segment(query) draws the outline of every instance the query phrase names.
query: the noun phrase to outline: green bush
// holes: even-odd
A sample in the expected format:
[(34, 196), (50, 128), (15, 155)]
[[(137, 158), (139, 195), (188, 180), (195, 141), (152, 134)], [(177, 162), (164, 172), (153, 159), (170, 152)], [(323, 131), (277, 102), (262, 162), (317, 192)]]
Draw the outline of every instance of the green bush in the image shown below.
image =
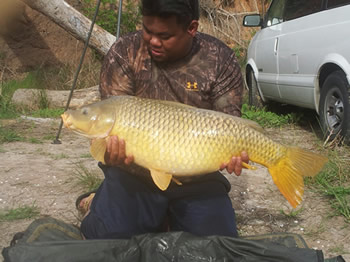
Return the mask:
[(6, 82), (2, 83), (0, 87), (1, 91), (0, 100), (0, 119), (4, 119), (15, 118), (18, 114), (18, 112), (16, 108), (11, 102), (12, 97), (15, 91), (20, 88), (24, 89), (27, 88), (40, 88), (42, 85), (38, 72), (31, 72), (27, 74), (27, 76), (22, 80), (13, 80)]
[[(118, 7), (115, 0), (102, 0), (97, 19), (96, 23), (107, 31), (116, 36), (117, 29), (118, 13)], [(140, 23), (141, 17), (139, 6), (132, 1), (131, 0), (127, 0), (124, 5), (122, 11), (120, 33), (121, 35), (125, 34), (129, 32), (136, 31), (137, 27)], [(96, 5), (96, 1), (88, 0), (83, 0), (84, 4), (83, 11), (85, 15), (91, 19), (95, 13)]]
[(301, 117), (294, 113), (284, 114), (277, 114), (273, 112), (267, 111), (266, 108), (259, 109), (253, 106), (250, 106), (246, 104), (243, 104), (242, 109), (242, 118), (244, 118), (252, 120), (256, 122), (262, 126), (263, 127), (279, 127), (283, 126), (287, 124), (294, 123), (298, 122), (300, 118)]

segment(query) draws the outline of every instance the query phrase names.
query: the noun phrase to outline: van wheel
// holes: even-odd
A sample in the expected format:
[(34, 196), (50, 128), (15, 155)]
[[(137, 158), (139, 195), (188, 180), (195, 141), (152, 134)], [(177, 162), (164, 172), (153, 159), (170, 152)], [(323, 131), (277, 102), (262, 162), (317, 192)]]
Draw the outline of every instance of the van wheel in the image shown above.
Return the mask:
[(254, 106), (258, 108), (261, 108), (265, 106), (265, 104), (261, 97), (260, 92), (258, 88), (256, 79), (253, 70), (250, 70), (247, 81), (249, 94), (249, 105)]
[(327, 77), (322, 87), (319, 106), (320, 122), (325, 138), (327, 138), (331, 141), (337, 137), (344, 138), (346, 143), (350, 143), (350, 117), (349, 94), (350, 88), (345, 75), (342, 71), (335, 71)]

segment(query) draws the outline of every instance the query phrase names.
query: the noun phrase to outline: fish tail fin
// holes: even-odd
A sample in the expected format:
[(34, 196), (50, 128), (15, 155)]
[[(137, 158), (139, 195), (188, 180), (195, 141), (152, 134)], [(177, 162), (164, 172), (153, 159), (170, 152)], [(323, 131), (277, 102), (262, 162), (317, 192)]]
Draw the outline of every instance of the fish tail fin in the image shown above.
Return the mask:
[(276, 163), (268, 168), (274, 182), (277, 186), (282, 194), (286, 198), (293, 208), (296, 208), (301, 202), (304, 190), (304, 184), (303, 177), (308, 176), (312, 177), (319, 173), (325, 164), (328, 160), (328, 158), (321, 155), (298, 148), (291, 147), (287, 149), (286, 153), (283, 157), (276, 161)]

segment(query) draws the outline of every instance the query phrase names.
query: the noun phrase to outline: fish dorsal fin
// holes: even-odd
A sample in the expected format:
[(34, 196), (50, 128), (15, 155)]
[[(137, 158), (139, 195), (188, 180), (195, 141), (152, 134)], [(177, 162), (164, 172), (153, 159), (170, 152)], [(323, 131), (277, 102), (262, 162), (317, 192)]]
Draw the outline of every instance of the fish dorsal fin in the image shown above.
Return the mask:
[(103, 163), (104, 164), (105, 164), (104, 157), (106, 150), (107, 146), (107, 142), (105, 138), (97, 138), (93, 140), (92, 141), (90, 148), (90, 152), (94, 159)]
[(235, 117), (235, 119), (239, 122), (240, 122), (245, 125), (259, 132), (264, 133), (265, 131), (262, 126), (261, 126), (256, 122), (252, 120), (247, 119), (238, 117)]
[(168, 187), (171, 181), (172, 177), (172, 175), (164, 172), (163, 171), (159, 171), (154, 169), (150, 169), (151, 175), (154, 182), (160, 190), (165, 191)]

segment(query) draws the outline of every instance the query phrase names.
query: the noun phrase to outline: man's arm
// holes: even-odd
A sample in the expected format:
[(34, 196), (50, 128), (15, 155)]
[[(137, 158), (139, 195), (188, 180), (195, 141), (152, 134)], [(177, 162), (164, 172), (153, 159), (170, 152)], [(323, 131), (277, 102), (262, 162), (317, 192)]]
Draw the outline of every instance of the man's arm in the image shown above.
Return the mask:
[(241, 116), (241, 112), (243, 89), (243, 80), (241, 70), (234, 53), (231, 49), (230, 56), (224, 58), (219, 61), (216, 83), (212, 90), (213, 110), (219, 111), (236, 116)]
[[(231, 55), (222, 63), (218, 63), (223, 66), (218, 66), (218, 75), (217, 79), (216, 84), (212, 91), (214, 104), (213, 103), (214, 110), (219, 111), (236, 116), (241, 116), (241, 112), (243, 89), (243, 81), (240, 67), (234, 53), (231, 49)], [(221, 170), (226, 169), (229, 173), (233, 173), (238, 176), (241, 174), (243, 168), (242, 164), (243, 162), (248, 163), (250, 158), (246, 152), (241, 152), (241, 156), (233, 156), (228, 163), (223, 163), (220, 167)], [(228, 56), (224, 54), (223, 59), (224, 59)]]
[(125, 47), (122, 39), (114, 43), (105, 57), (102, 65), (100, 77), (100, 83), (99, 88), (102, 99), (117, 95), (134, 95), (132, 82), (133, 73), (129, 65), (127, 50), (126, 51), (127, 47)]
[[(125, 47), (125, 44), (122, 39), (113, 44), (109, 51), (105, 57), (101, 69), (99, 90), (101, 95), (102, 100), (111, 96), (120, 95), (133, 95), (132, 80), (133, 73), (129, 66), (127, 47)], [(111, 136), (107, 142), (107, 149), (104, 156), (106, 164), (110, 166), (117, 166), (130, 165), (134, 161), (133, 156), (127, 156), (125, 150), (125, 141), (115, 136)]]

